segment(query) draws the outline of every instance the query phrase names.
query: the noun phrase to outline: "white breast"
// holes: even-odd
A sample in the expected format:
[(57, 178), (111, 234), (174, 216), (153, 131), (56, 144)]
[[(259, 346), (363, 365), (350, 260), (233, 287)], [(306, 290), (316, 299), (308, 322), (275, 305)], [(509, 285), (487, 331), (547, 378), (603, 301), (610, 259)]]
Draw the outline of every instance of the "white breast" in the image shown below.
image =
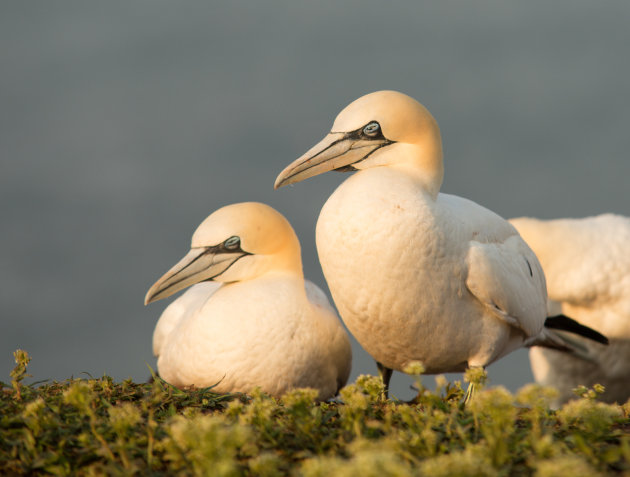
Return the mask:
[[(361, 344), (375, 359), (390, 368), (401, 370), (412, 360), (422, 361), (428, 373), (460, 371), (469, 366), (484, 366), (522, 344), (528, 327), (536, 334), (542, 328), (545, 317), (544, 304), (546, 300), (543, 274), (532, 279), (534, 292), (531, 298), (536, 305), (531, 317), (515, 317), (530, 320), (525, 327), (511, 326), (470, 290), (467, 283), (473, 268), (478, 277), (477, 262), (470, 257), (471, 246), (492, 244), (497, 250), (488, 253), (503, 254), (517, 261), (521, 272), (528, 267), (519, 252), (504, 243), (512, 236), (521, 242), (513, 228), (497, 215), (468, 200), (442, 193), (435, 202), (408, 176), (390, 168), (374, 168), (358, 172), (339, 187), (323, 207), (317, 226), (317, 246), (322, 267), (337, 307), (345, 323)], [(519, 293), (520, 282), (509, 284), (507, 295)], [(538, 263), (524, 243), (523, 249), (531, 254), (530, 261)]]
[(164, 311), (161, 315), (155, 328), (153, 335), (153, 352), (156, 357), (160, 355), (164, 346), (168, 341), (170, 335), (174, 329), (178, 327), (181, 321), (191, 314), (196, 312), (214, 293), (222, 284), (218, 282), (207, 281), (194, 285), (187, 290), (177, 299), (172, 302)]
[(204, 387), (219, 383), (215, 389), (220, 392), (249, 392), (257, 387), (277, 397), (294, 387), (312, 387), (320, 390), (320, 398), (325, 399), (333, 396), (341, 385), (345, 384), (350, 371), (351, 355), (348, 338), (334, 312), (319, 299), (315, 305), (307, 300), (303, 281), (281, 274), (270, 274), (255, 280), (227, 284), (203, 297), (198, 284), (173, 303), (165, 313), (172, 307), (184, 310), (179, 320), (161, 318), (154, 336), (154, 348), (159, 352), (158, 369), (161, 377), (173, 385)]

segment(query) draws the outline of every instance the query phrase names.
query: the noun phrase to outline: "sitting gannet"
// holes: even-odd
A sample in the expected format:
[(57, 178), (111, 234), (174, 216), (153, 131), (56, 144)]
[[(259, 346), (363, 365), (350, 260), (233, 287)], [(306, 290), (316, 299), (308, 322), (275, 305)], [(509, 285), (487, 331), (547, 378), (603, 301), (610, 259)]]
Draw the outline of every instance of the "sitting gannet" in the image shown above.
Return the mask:
[(572, 390), (579, 385), (592, 386), (597, 383), (603, 384), (606, 389), (601, 398), (606, 401), (623, 403), (630, 398), (630, 219), (619, 215), (607, 214), (583, 219), (540, 220), (529, 218), (519, 218), (510, 220), (537, 256), (545, 272), (549, 297), (548, 309), (569, 315), (584, 325), (593, 327), (606, 335), (610, 340), (610, 346), (604, 347), (584, 341), (583, 346), (587, 347), (592, 360), (588, 362), (563, 353), (537, 348), (530, 349), (530, 359), (534, 376), (538, 382), (558, 388), (561, 394), (556, 406), (574, 397)]
[[(275, 183), (275, 188), (332, 170), (358, 171), (339, 186), (324, 205), (317, 222), (316, 241), (321, 265), (336, 305), (344, 322), (367, 352), (375, 359), (386, 386), (393, 370), (403, 371), (412, 361), (421, 361), (428, 374), (463, 371), (468, 367), (484, 367), (521, 346), (545, 345), (567, 349), (568, 345), (545, 326), (547, 296), (543, 272), (536, 257), (509, 223), (491, 211), (469, 200), (439, 192), (443, 177), (442, 146), (438, 125), (427, 109), (410, 97), (394, 91), (380, 91), (359, 98), (344, 109), (337, 117), (329, 134), (319, 143), (281, 172)], [(557, 327), (568, 326), (579, 332), (586, 332), (565, 316), (548, 322)], [(595, 338), (606, 339), (589, 330)]]
[(204, 220), (194, 233), (190, 252), (151, 287), (146, 296), (145, 304), (167, 297), (194, 284), (189, 290), (167, 307), (157, 324), (153, 339), (154, 354), (158, 357), (158, 372), (164, 380), (176, 386), (215, 387), (216, 392), (249, 392), (257, 387), (274, 396), (280, 396), (292, 388), (309, 387), (319, 390), (319, 399), (332, 398), (347, 381), (351, 366), (351, 349), (347, 334), (323, 292), (313, 284), (304, 280), (298, 239), (288, 221), (274, 209), (264, 204), (251, 202), (234, 204), (221, 208)]

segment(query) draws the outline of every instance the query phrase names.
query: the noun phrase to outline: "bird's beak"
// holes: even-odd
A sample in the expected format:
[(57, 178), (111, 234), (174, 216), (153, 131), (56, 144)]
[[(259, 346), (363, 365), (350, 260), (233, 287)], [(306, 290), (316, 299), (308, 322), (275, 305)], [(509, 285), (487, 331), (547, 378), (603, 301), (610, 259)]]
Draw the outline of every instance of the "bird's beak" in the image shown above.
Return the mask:
[(151, 287), (145, 297), (145, 305), (169, 296), (183, 289), (200, 282), (214, 279), (223, 273), (237, 261), (249, 253), (241, 251), (230, 253), (217, 253), (216, 247), (194, 248)]
[(282, 186), (299, 182), (305, 179), (333, 170), (341, 169), (352, 165), (364, 159), (376, 150), (392, 142), (384, 138), (374, 139), (359, 138), (358, 131), (353, 131), (349, 133), (337, 132), (331, 132), (307, 152), (284, 169), (277, 177), (274, 187), (276, 189)]

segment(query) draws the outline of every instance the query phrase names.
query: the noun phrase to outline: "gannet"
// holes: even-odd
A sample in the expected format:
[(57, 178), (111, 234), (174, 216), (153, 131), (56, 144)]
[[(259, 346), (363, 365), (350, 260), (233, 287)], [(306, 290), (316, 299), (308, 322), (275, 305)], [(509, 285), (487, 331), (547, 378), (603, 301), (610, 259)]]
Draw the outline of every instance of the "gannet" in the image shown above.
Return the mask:
[(156, 326), (153, 338), (153, 347), (159, 374), (164, 380), (178, 387), (190, 386), (203, 387), (214, 385), (217, 392), (249, 392), (258, 387), (264, 392), (278, 397), (293, 388), (310, 387), (318, 390), (320, 399), (324, 400), (334, 396), (347, 381), (351, 366), (351, 350), (348, 336), (323, 291), (303, 278), (299, 241), (289, 222), (273, 208), (260, 203), (249, 202), (230, 205), (217, 210), (204, 220), (194, 233), (190, 252), (151, 287), (145, 297), (145, 304), (167, 297), (185, 288), (191, 288), (166, 308)]
[[(463, 371), (468, 367), (484, 367), (521, 346), (544, 345), (567, 349), (566, 343), (545, 326), (547, 297), (543, 272), (536, 257), (511, 225), (495, 213), (467, 199), (439, 192), (443, 177), (442, 146), (438, 124), (427, 109), (411, 97), (395, 91), (380, 91), (358, 98), (338, 114), (329, 134), (319, 143), (283, 170), (276, 179), (275, 187), (295, 183), (330, 170), (357, 171), (338, 187), (322, 208), (316, 227), (316, 244), (323, 271), (338, 310), (348, 329), (375, 360), (386, 387), (393, 370), (403, 371), (413, 361), (420, 361), (428, 374)], [(549, 324), (562, 327), (572, 320), (559, 318)]]
[(630, 218), (611, 214), (578, 219), (541, 220), (530, 218), (519, 218), (510, 220), (538, 257), (546, 276), (549, 299), (548, 306), (549, 311), (569, 315), (584, 325), (595, 328), (605, 334), (610, 340), (610, 346), (604, 347), (584, 341), (593, 362), (586, 362), (566, 354), (538, 348), (530, 349), (530, 361), (535, 379), (540, 383), (558, 388), (560, 393), (556, 406), (574, 397), (572, 390), (579, 385), (592, 386), (597, 383), (605, 385), (605, 391), (601, 397), (605, 401), (623, 403), (630, 398)]

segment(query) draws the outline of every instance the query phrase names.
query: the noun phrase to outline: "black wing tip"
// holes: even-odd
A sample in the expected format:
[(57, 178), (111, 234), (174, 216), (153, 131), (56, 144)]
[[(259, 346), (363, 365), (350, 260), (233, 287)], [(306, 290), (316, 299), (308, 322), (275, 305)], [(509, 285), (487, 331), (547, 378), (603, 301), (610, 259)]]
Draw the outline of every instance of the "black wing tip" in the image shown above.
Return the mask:
[(581, 324), (575, 320), (564, 315), (555, 315), (557, 316), (547, 317), (544, 326), (551, 329), (556, 329), (573, 333), (604, 345), (610, 344), (608, 338), (595, 330), (591, 328)]

